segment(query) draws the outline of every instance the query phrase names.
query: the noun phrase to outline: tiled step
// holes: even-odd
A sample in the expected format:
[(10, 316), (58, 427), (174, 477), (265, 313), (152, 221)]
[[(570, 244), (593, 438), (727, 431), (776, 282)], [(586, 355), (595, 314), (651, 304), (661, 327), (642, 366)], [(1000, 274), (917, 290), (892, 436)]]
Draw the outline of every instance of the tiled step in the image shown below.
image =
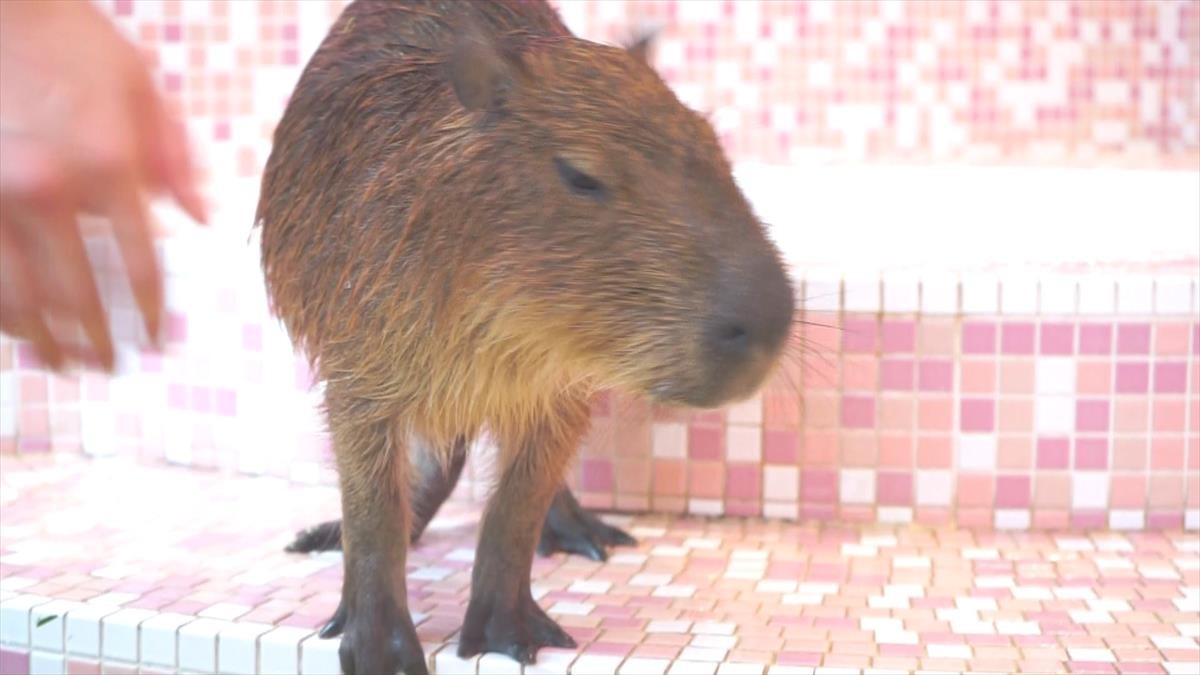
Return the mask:
[[(1200, 673), (1200, 544), (1193, 533), (1004, 533), (910, 526), (837, 525), (647, 516), (613, 519), (640, 539), (637, 547), (617, 550), (606, 564), (561, 555), (536, 560), (534, 589), (543, 605), (580, 643), (579, 650), (546, 650), (524, 673), (833, 673), (930, 671)], [(337, 640), (319, 640), (314, 633), (336, 606), (341, 582), (340, 555), (295, 556), (282, 550), (296, 529), (337, 515), (337, 494), (332, 488), (289, 485), (283, 481), (61, 456), (0, 459), (0, 672), (134, 672), (337, 673)], [(467, 661), (455, 657), (455, 643), (468, 593), (477, 518), (473, 507), (454, 505), (438, 518), (409, 558), (409, 599), (431, 667), (438, 673), (518, 673), (517, 663), (495, 654)]]

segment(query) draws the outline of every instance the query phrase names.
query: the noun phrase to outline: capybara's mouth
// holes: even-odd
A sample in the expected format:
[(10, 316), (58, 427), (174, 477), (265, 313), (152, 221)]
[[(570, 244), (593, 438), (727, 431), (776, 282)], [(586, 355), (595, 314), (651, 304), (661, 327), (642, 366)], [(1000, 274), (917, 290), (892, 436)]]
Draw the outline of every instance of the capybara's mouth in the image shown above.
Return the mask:
[(670, 379), (658, 382), (650, 387), (645, 392), (653, 402), (667, 406), (698, 409), (713, 409), (751, 397), (763, 386), (781, 358), (782, 347), (768, 352), (762, 352), (752, 359), (733, 368), (721, 363), (714, 363), (700, 369), (708, 374), (702, 382)]

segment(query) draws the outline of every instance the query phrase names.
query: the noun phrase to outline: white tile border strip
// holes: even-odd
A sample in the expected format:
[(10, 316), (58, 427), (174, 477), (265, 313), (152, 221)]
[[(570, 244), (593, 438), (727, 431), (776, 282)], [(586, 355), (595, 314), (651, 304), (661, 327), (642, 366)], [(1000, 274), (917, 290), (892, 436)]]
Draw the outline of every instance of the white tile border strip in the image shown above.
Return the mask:
[(958, 275), (951, 272), (921, 275), (919, 282), (911, 273), (885, 274), (878, 282), (864, 276), (846, 277), (817, 270), (813, 276), (797, 275), (798, 307), (809, 311), (902, 314), (919, 312), (924, 315), (1017, 316), (1041, 317), (1078, 315), (1117, 320), (1130, 316), (1194, 316), (1197, 310), (1200, 276), (1190, 277), (1176, 272), (1081, 275), (1077, 274), (1051, 274), (1031, 275), (1024, 272)]

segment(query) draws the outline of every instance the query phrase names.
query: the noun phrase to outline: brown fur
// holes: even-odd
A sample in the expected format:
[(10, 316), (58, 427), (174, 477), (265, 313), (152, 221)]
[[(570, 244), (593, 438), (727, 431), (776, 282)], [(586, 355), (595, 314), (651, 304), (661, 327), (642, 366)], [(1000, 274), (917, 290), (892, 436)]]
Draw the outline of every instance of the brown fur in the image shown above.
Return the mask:
[[(724, 280), (767, 270), (781, 303), (792, 299), (778, 256), (735, 185), (712, 129), (703, 118), (684, 107), (636, 53), (575, 39), (544, 2), (358, 1), (347, 8), (306, 68), (277, 129), (256, 218), (262, 227), (262, 261), (273, 306), (326, 385), (326, 404), (342, 483), (348, 626), (342, 662), (360, 670), (402, 662), (417, 670), (412, 654), (371, 655), (370, 639), (415, 640), (403, 603), (409, 454), (419, 445), (447, 458), (456, 441), (489, 429), (500, 445), (501, 486), (487, 513), (475, 572), (508, 578), (524, 564), (524, 580), (511, 599), (472, 599), (463, 644), (478, 636), (481, 650), (508, 639), (470, 627), (497, 612), (527, 613), (528, 568), (540, 520), (587, 425), (586, 400), (600, 386), (647, 393), (664, 403), (715, 404), (753, 392), (777, 359), (779, 346), (765, 347), (734, 369), (705, 357), (703, 318), (723, 292)], [(603, 199), (572, 194), (555, 168), (561, 159), (604, 184)], [(403, 614), (355, 592), (368, 578), (388, 589)], [(355, 612), (373, 612), (383, 627), (351, 631)]]

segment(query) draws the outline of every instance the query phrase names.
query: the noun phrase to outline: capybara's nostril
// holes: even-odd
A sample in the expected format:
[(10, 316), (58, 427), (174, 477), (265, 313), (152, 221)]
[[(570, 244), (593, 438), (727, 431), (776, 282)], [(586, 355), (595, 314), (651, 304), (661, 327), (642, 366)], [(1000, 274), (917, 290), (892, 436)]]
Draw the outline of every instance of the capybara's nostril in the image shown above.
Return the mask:
[(721, 325), (714, 331), (713, 342), (713, 348), (723, 355), (738, 357), (744, 357), (750, 346), (750, 339), (746, 328), (735, 320)]

